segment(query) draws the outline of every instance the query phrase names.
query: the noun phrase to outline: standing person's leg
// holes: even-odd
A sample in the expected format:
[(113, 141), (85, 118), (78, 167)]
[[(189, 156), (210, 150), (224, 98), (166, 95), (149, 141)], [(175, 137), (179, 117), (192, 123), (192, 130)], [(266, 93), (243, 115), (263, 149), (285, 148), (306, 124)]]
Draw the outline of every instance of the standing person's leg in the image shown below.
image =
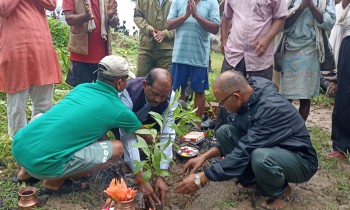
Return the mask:
[(172, 63), (171, 70), (171, 74), (173, 81), (173, 87), (172, 87), (174, 91), (179, 90), (181, 87), (181, 94), (180, 99), (184, 101), (185, 99), (185, 90), (187, 86), (188, 79), (190, 74), (190, 66), (185, 64)]
[(302, 117), (304, 119), (305, 123), (307, 119), (310, 111), (311, 101), (310, 99), (300, 99), (300, 101), (299, 112)]
[(337, 81), (337, 88), (332, 116), (332, 134), (331, 136), (333, 149), (335, 152), (329, 154), (329, 158), (345, 158), (346, 153), (350, 152), (350, 131), (349, 127), (350, 121), (350, 108), (349, 110), (350, 104), (350, 62), (349, 58), (350, 54), (350, 36), (346, 36), (343, 40), (340, 47), (338, 64)]
[(162, 68), (168, 70), (170, 72), (171, 65), (172, 61), (172, 50), (164, 49), (166, 50), (158, 50), (154, 52), (155, 62), (155, 68)]
[(32, 113), (31, 118), (39, 114), (44, 113), (50, 109), (52, 107), (53, 103), (53, 95), (54, 85), (50, 84), (51, 85), (37, 86), (32, 86), (29, 90), (29, 95), (32, 101)]
[(197, 109), (196, 114), (199, 118), (202, 118), (202, 115), (204, 111), (205, 103), (205, 95), (204, 91), (209, 89), (208, 72), (207, 67), (201, 67), (189, 66), (190, 70), (189, 71), (191, 82), (191, 87), (194, 92), (195, 92), (195, 99), (194, 104)]
[(251, 161), (251, 165), (258, 187), (262, 192), (270, 197), (262, 203), (262, 207), (270, 209), (279, 209), (285, 207), (291, 199), (292, 194), (292, 190), (288, 183), (290, 182), (297, 183), (307, 182), (310, 178), (305, 161), (297, 154), (279, 147), (274, 147), (272, 148), (262, 148), (256, 149), (252, 152)]
[(14, 136), (18, 130), (22, 128), (27, 124), (26, 113), (29, 90), (30, 89), (27, 89), (22, 91), (14, 93), (9, 94), (5, 94), (7, 95), (7, 108), (8, 128), (8, 134), (11, 140)]
[(155, 64), (154, 60), (154, 56), (152, 50), (139, 49), (138, 55), (137, 58), (137, 69), (136, 76), (138, 77), (142, 77), (146, 76), (149, 72), (154, 66)]
[(248, 72), (248, 76), (250, 77), (251, 76), (260, 77), (270, 80), (272, 80), (273, 74), (273, 67), (272, 65), (266, 69), (260, 71), (256, 71)]
[(67, 74), (66, 81), (66, 83), (73, 87), (75, 87), (80, 84), (85, 83), (90, 83), (96, 81), (97, 75), (98, 74), (94, 73), (98, 68), (98, 64), (84, 63), (83, 62), (71, 61), (70, 69), (69, 70)]

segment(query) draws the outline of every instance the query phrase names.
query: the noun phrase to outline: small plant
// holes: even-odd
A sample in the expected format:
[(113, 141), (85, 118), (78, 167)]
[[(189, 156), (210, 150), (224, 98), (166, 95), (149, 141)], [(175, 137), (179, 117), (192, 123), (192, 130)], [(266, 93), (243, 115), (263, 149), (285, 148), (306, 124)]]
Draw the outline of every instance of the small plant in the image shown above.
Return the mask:
[[(196, 109), (190, 110), (186, 110), (179, 106), (172, 112), (172, 117), (176, 123), (171, 123), (171, 125), (166, 125), (170, 122), (163, 124), (164, 118), (159, 114), (155, 112), (150, 112), (156, 123), (147, 126), (151, 129), (141, 129), (136, 132), (137, 134), (146, 135), (151, 135), (153, 140), (153, 144), (149, 144), (139, 135), (137, 135), (138, 142), (133, 145), (135, 147), (141, 149), (147, 156), (146, 160), (140, 161), (135, 161), (135, 165), (134, 172), (136, 175), (142, 168), (144, 171), (142, 179), (144, 183), (149, 181), (149, 180), (153, 181), (153, 176), (170, 176), (169, 172), (164, 170), (160, 169), (161, 160), (164, 159), (172, 162), (173, 160), (164, 154), (164, 149), (168, 147), (172, 143), (171, 140), (170, 133), (167, 142), (159, 142), (160, 138), (165, 126), (169, 126), (173, 128), (178, 136), (181, 136), (185, 134), (189, 131), (188, 125), (192, 125), (195, 126), (200, 119), (195, 115)], [(172, 107), (175, 102), (176, 104), (180, 96), (180, 91), (177, 91), (174, 98), (173, 102), (169, 104), (169, 107)], [(155, 124), (158, 124), (160, 128), (160, 133), (154, 127)], [(165, 114), (169, 114), (170, 110)]]

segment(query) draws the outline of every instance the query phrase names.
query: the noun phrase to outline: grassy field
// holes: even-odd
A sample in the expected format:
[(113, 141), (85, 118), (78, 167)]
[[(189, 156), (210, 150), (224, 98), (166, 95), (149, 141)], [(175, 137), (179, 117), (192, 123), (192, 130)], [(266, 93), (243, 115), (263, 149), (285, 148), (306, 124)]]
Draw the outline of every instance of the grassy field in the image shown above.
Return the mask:
[[(11, 177), (15, 174), (19, 167), (14, 160), (11, 154), (11, 142), (7, 135), (6, 100), (6, 96), (4, 93), (0, 93), (0, 199), (3, 203), (3, 207), (0, 207), (0, 209), (17, 209), (17, 192), (21, 185), (11, 182)], [(320, 169), (324, 170), (328, 175), (336, 178), (336, 182), (337, 184), (329, 189), (330, 192), (340, 199), (349, 197), (350, 193), (349, 172), (342, 172), (335, 161), (326, 160), (324, 156), (330, 149), (330, 134), (327, 132), (317, 127), (309, 127), (313, 143), (318, 152)], [(132, 67), (135, 67), (137, 54), (137, 41), (135, 38), (131, 38), (119, 35), (115, 35), (115, 41), (113, 42), (114, 54), (118, 54), (125, 57), (130, 63)], [(212, 68), (214, 72), (209, 74), (210, 85), (214, 80), (218, 75), (220, 71), (223, 58), (222, 54), (215, 53), (211, 53), (212, 63)], [(56, 103), (66, 95), (70, 88), (67, 84), (63, 83), (55, 86), (55, 92), (54, 99)], [(333, 104), (333, 100), (322, 95), (313, 100), (313, 105), (331, 108)], [(208, 101), (215, 101), (211, 89), (211, 84), (210, 89), (206, 94)], [(30, 102), (28, 102), (28, 119), (30, 115)], [(228, 206), (235, 206), (235, 204), (231, 202)], [(40, 183), (36, 186), (40, 188)], [(77, 199), (73, 195), (72, 199)], [(66, 61), (61, 61), (61, 63)]]

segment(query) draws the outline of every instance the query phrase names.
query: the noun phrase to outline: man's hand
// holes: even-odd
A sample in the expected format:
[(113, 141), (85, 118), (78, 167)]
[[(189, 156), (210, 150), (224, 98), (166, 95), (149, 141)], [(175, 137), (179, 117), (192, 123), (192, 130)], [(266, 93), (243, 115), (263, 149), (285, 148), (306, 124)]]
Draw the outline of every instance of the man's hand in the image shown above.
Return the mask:
[(111, 20), (113, 17), (116, 12), (117, 14), (117, 9), (118, 5), (116, 1), (114, 0), (108, 0), (107, 5), (107, 16), (108, 20)]
[(154, 30), (153, 31), (153, 38), (159, 43), (161, 43), (163, 41), (164, 37), (164, 35), (162, 31)]
[(300, 5), (300, 9), (303, 9), (309, 6), (310, 2), (309, 0), (302, 0), (302, 3)]
[(188, 1), (190, 5), (191, 13), (193, 18), (197, 19), (199, 16), (197, 9), (197, 6), (194, 0), (188, 0)]
[(224, 49), (227, 42), (227, 39), (221, 39), (221, 51), (222, 55), (225, 55), (225, 49)]
[(185, 173), (189, 172), (191, 173), (195, 173), (203, 164), (205, 160), (203, 157), (204, 156), (198, 156), (198, 157), (190, 159), (184, 166), (183, 168), (183, 172)]
[(166, 194), (168, 190), (168, 188), (164, 180), (165, 179), (161, 177), (157, 177), (155, 185), (156, 191), (158, 198), (160, 198), (163, 206), (165, 206), (166, 202)]
[(255, 52), (259, 58), (261, 56), (266, 52), (267, 47), (268, 49), (269, 43), (270, 43), (268, 39), (265, 38), (261, 38), (260, 40), (259, 38), (255, 45)]
[(89, 20), (90, 20), (94, 18), (91, 7), (90, 3), (91, 2), (87, 0), (83, 0), (84, 5), (88, 21)]
[(174, 189), (174, 192), (182, 194), (192, 194), (196, 192), (199, 188), (195, 183), (194, 180), (195, 180), (195, 176), (194, 174), (190, 174), (190, 175), (186, 177), (183, 181), (176, 185)]
[(159, 199), (154, 192), (152, 187), (149, 182), (145, 183), (144, 183), (140, 185), (139, 185), (138, 189), (142, 189), (141, 190), (143, 193), (143, 197), (146, 203), (147, 201), (149, 205), (152, 209), (156, 209), (156, 203), (160, 203), (160, 201)]
[(188, 0), (187, 3), (186, 12), (184, 16), (185, 20), (186, 19), (191, 15), (191, 7), (190, 0)]

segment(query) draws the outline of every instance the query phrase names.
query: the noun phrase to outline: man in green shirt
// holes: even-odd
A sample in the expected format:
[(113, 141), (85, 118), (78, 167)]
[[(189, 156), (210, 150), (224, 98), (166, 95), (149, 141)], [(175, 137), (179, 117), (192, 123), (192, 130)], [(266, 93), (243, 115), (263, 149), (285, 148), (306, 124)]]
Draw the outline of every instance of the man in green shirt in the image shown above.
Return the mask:
[(161, 68), (165, 69), (169, 71), (171, 66), (172, 58), (172, 49), (173, 49), (175, 30), (167, 31), (165, 24), (170, 8), (171, 4), (171, 0), (137, 0), (134, 15), (134, 21), (140, 31), (139, 38), (139, 48), (137, 62), (137, 76), (140, 77), (146, 76), (151, 69), (156, 68)]
[(120, 158), (123, 153), (123, 146), (121, 142), (116, 140), (108, 141), (96, 141), (112, 128), (122, 128), (128, 132), (134, 132), (139, 129), (142, 125), (133, 112), (124, 105), (119, 98), (118, 94), (124, 90), (129, 76), (134, 77), (133, 73), (129, 71), (129, 67), (125, 59), (120, 57), (111, 55), (105, 57), (99, 62), (98, 75), (96, 83), (87, 83), (79, 85), (75, 88), (57, 104), (44, 114), (31, 122), (17, 133), (13, 140), (12, 153), (17, 162), (22, 166), (20, 171), (17, 176), (18, 179), (24, 181), (32, 177), (44, 180), (42, 192), (48, 194), (57, 194), (68, 193), (81, 190), (84, 186), (75, 184), (69, 178), (78, 176), (82, 176), (105, 168), (112, 162)]

